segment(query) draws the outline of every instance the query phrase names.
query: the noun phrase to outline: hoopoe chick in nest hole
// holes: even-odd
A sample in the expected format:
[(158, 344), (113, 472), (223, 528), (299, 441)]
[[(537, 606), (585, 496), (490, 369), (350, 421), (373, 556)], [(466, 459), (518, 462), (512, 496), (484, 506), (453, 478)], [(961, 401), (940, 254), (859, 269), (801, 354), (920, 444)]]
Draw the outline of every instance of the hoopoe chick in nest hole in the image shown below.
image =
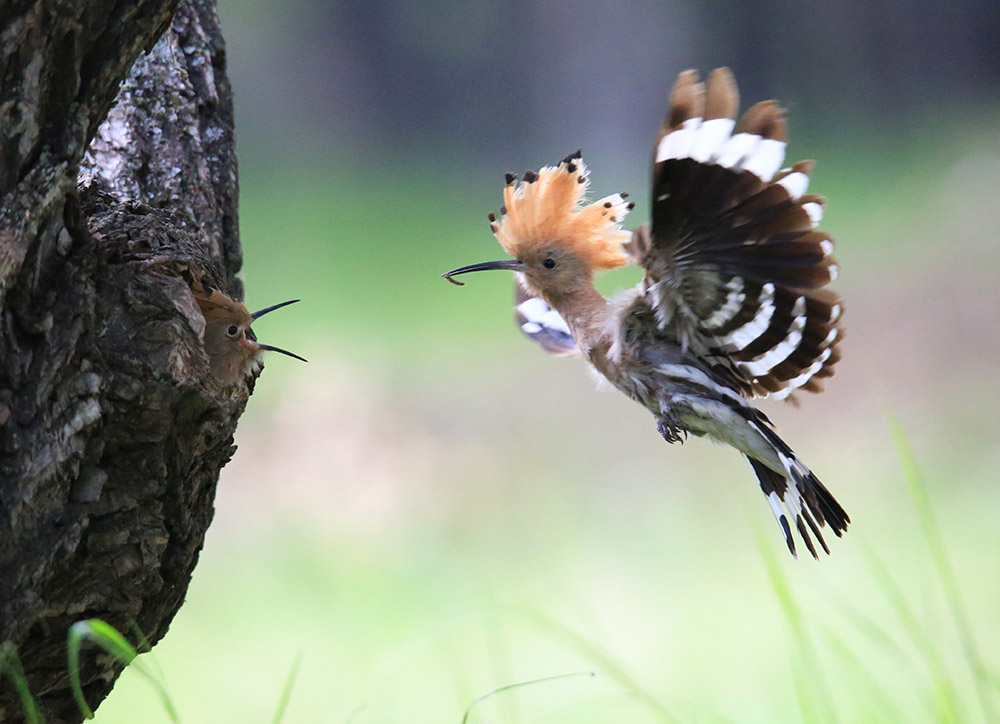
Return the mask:
[[(816, 228), (822, 214), (824, 199), (806, 192), (813, 164), (807, 160), (782, 169), (786, 142), (785, 111), (773, 100), (756, 104), (736, 123), (738, 91), (730, 70), (720, 67), (702, 84), (693, 70), (679, 75), (655, 144), (651, 199), (652, 223), (629, 233), (620, 224), (633, 206), (623, 192), (586, 204), (589, 175), (578, 151), (552, 167), (508, 177), (499, 218), (490, 214), (491, 231), (513, 259), (469, 265), (445, 273), (446, 280), (473, 271), (504, 269), (516, 274), (517, 315), (523, 331), (552, 354), (580, 354), (619, 390), (651, 411), (666, 442), (683, 441), (687, 435), (705, 436), (736, 448), (751, 464), (792, 555), (796, 556), (795, 529), (812, 555), (818, 558), (813, 539), (829, 554), (821, 529), (828, 526), (838, 538), (848, 528), (849, 516), (820, 481), (777, 434), (768, 418), (749, 401), (756, 396), (783, 399), (797, 391), (819, 392), (839, 358), (841, 301), (824, 286), (836, 278), (832, 237)], [(646, 272), (638, 286), (609, 301), (592, 285), (595, 273), (632, 263)]]
[(204, 344), (210, 362), (211, 374), (225, 385), (237, 383), (260, 369), (263, 351), (274, 351), (307, 362), (304, 358), (286, 350), (259, 342), (251, 326), (257, 319), (271, 312), (300, 301), (296, 299), (283, 302), (251, 313), (244, 303), (232, 299), (219, 290), (197, 282), (191, 287), (194, 297), (206, 321)]

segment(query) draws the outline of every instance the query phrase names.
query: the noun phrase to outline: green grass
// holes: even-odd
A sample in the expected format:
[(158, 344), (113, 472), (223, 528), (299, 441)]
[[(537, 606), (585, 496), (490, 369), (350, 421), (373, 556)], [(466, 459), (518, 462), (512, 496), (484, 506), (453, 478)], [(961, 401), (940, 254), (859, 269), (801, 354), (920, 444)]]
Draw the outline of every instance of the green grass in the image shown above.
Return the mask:
[[(919, 611), (918, 601), (942, 597), (948, 618), (970, 606), (969, 584), (952, 571), (953, 593), (938, 570), (920, 565), (900, 571), (900, 550), (873, 552), (870, 535), (857, 523), (828, 559), (817, 563), (787, 559), (776, 532), (767, 528), (748, 549), (758, 561), (743, 578), (732, 566), (707, 567), (718, 551), (696, 556), (698, 571), (690, 578), (664, 561), (664, 581), (644, 581), (641, 576), (653, 570), (648, 559), (627, 560), (628, 569), (644, 572), (616, 589), (622, 597), (603, 612), (578, 608), (587, 596), (565, 598), (542, 584), (534, 596), (517, 595), (518, 580), (491, 538), (467, 553), (474, 567), (458, 564), (434, 544), (419, 551), (405, 541), (369, 541), (369, 551), (349, 553), (351, 535), (282, 534), (260, 543), (242, 569), (211, 557), (172, 633), (157, 650), (171, 676), (208, 650), (223, 672), (210, 675), (192, 692), (177, 686), (177, 705), (188, 721), (219, 721), (223, 711), (241, 721), (260, 720), (261, 702), (279, 690), (282, 654), (309, 641), (287, 721), (591, 721), (989, 722), (997, 686), (992, 662), (983, 658), (969, 614), (953, 632), (935, 612)], [(897, 533), (914, 523), (914, 535), (904, 541), (908, 557), (933, 565), (930, 550), (945, 539), (928, 526), (927, 490), (906, 448), (900, 447), (899, 489), (911, 509), (896, 512)], [(592, 533), (602, 544), (562, 555), (536, 550), (533, 565), (559, 570), (547, 583), (565, 586), (565, 569), (607, 547), (614, 556), (626, 553), (600, 523)], [(651, 616), (629, 621), (632, 600), (643, 595), (665, 606), (664, 618), (678, 618), (686, 600), (703, 610), (665, 636)], [(148, 696), (135, 698), (127, 675), (98, 721), (115, 722), (151, 708)], [(721, 606), (701, 588), (688, 595), (682, 590), (722, 571), (730, 579), (710, 588), (728, 589), (733, 606)], [(238, 694), (248, 656), (262, 669), (256, 695)], [(717, 610), (758, 629), (759, 636), (734, 637)], [(254, 626), (252, 613), (234, 606), (238, 599), (267, 615)], [(216, 613), (208, 619), (199, 602), (215, 600)], [(733, 661), (743, 659), (742, 680), (731, 678)], [(657, 552), (669, 549), (662, 537), (646, 543)], [(544, 514), (552, 513), (547, 502), (534, 501)], [(595, 564), (591, 576), (611, 570)], [(583, 668), (594, 677), (572, 677)], [(895, 576), (882, 556), (894, 560)], [(491, 591), (475, 594), (488, 580)], [(537, 605), (510, 604), (531, 598)], [(487, 576), (482, 567), (499, 567)]]
[[(266, 720), (265, 710), (276, 710), (272, 721), (343, 721), (358, 724), (382, 721), (631, 721), (974, 722), (995, 721), (998, 664), (984, 655), (965, 582), (954, 567), (929, 488), (897, 418), (888, 421), (901, 475), (896, 482), (911, 504), (894, 522), (902, 531), (910, 518), (919, 531), (908, 543), (909, 556), (928, 563), (934, 578), (918, 577), (919, 596), (941, 597), (945, 607), (929, 617), (918, 609), (913, 584), (901, 583), (883, 557), (856, 527), (833, 555), (851, 559), (848, 574), (857, 580), (861, 563), (870, 571), (866, 588), (829, 595), (802, 586), (838, 559), (813, 562), (789, 561), (774, 530), (758, 531), (754, 587), (732, 581), (739, 605), (756, 624), (769, 618), (784, 632), (774, 641), (774, 629), (748, 647), (726, 639), (734, 655), (758, 666), (760, 649), (767, 649), (767, 669), (743, 672), (760, 711), (726, 694), (741, 683), (721, 677), (703, 691), (690, 691), (690, 677), (663, 674), (675, 664), (693, 662), (699, 645), (719, 645), (707, 629), (655, 655), (626, 659), (618, 636), (577, 613), (549, 613), (538, 607), (504, 603), (494, 588), (486, 597), (469, 595), (471, 581), (441, 580), (430, 586), (412, 564), (424, 556), (445, 561), (439, 550), (423, 551), (402, 562), (383, 557), (397, 546), (337, 560), (338, 540), (291, 532), (259, 543), (240, 567), (211, 558), (204, 563), (211, 577), (196, 579), (192, 599), (157, 652), (143, 656), (117, 631), (98, 620), (79, 621), (68, 634), (68, 669), (82, 713), (92, 716), (78, 683), (77, 664), (82, 644), (90, 642), (129, 667), (117, 690), (99, 712), (98, 722), (133, 721), (141, 710), (143, 721), (182, 721)], [(0, 671), (19, 687), (30, 722), (40, 721), (25, 683), (16, 651), (7, 643), (0, 650)], [(297, 653), (281, 685), (282, 652), (308, 640), (312, 654)], [(171, 696), (156, 661), (164, 659), (163, 669), (186, 680)], [(656, 643), (647, 621), (638, 623), (639, 646)], [(705, 611), (689, 624), (703, 627), (712, 620), (711, 601), (703, 599)], [(499, 563), (504, 556), (485, 552), (488, 542), (472, 558)], [(203, 607), (191, 612), (206, 595), (217, 604), (212, 618)], [(260, 667), (253, 691), (246, 688), (245, 672)], [(492, 580), (494, 586), (509, 579), (502, 569)], [(646, 571), (648, 562), (631, 560), (628, 566)], [(558, 595), (539, 598), (554, 610)], [(244, 607), (234, 607), (225, 600), (226, 590)], [(780, 685), (769, 691), (768, 677), (778, 676)], [(749, 591), (772, 599), (753, 603)], [(268, 614), (251, 625), (253, 610)], [(297, 700), (291, 698), (293, 685), (301, 679)], [(136, 689), (141, 678), (154, 688)], [(191, 668), (202, 659), (212, 665)]]
[[(986, 721), (1000, 721), (1000, 711), (997, 707), (998, 682), (997, 671), (988, 666), (977, 643), (972, 624), (969, 618), (955, 571), (951, 563), (926, 485), (900, 421), (894, 417), (890, 417), (890, 427), (893, 443), (900, 461), (909, 493), (913, 499), (927, 546), (954, 624), (958, 634), (965, 660), (971, 670), (980, 711)], [(937, 677), (940, 685), (947, 689), (947, 682), (941, 682), (941, 677)], [(881, 569), (886, 574), (882, 579), (889, 581), (883, 565)]]
[[(82, 718), (90, 720), (94, 719), (94, 713), (85, 698), (80, 679), (80, 652), (86, 642), (95, 645), (121, 665), (145, 678), (157, 693), (163, 712), (175, 724), (179, 724), (181, 720), (176, 707), (166, 687), (164, 675), (152, 657), (139, 659), (139, 652), (122, 633), (105, 622), (98, 619), (80, 620), (69, 629), (67, 640), (67, 670), (72, 692)], [(42, 724), (43, 720), (38, 710), (37, 704), (30, 690), (16, 649), (11, 642), (4, 642), (0, 647), (0, 679), (6, 675), (13, 683), (21, 699), (24, 714), (28, 724)], [(296, 657), (283, 687), (272, 724), (282, 724), (302, 657)], [(137, 631), (136, 635), (143, 647), (143, 652), (149, 652), (143, 633)]]
[(93, 719), (94, 715), (84, 697), (79, 676), (79, 653), (84, 642), (89, 642), (98, 646), (115, 660), (124, 666), (134, 665), (135, 670), (147, 679), (156, 691), (164, 709), (172, 722), (179, 723), (179, 718), (168, 693), (161, 674), (155, 672), (143, 661), (136, 661), (139, 653), (119, 631), (101, 620), (91, 619), (77, 622), (69, 629), (67, 647), (68, 652), (67, 667), (74, 696), (81, 712), (86, 719)]
[(42, 720), (35, 701), (29, 689), (20, 658), (13, 643), (6, 641), (0, 644), (0, 682), (5, 678), (11, 682), (17, 692), (21, 702), (23, 713), (28, 724), (39, 724)]
[[(851, 714), (847, 721), (915, 721), (940, 722), (996, 721), (997, 676), (978, 646), (959, 582), (946, 550), (928, 490), (900, 421), (894, 416), (888, 417), (891, 437), (924, 540), (938, 578), (939, 589), (947, 603), (963, 656), (959, 662), (948, 662), (942, 650), (953, 644), (940, 629), (928, 629), (913, 607), (910, 597), (900, 586), (886, 564), (868, 544), (861, 544), (872, 578), (895, 616), (889, 623), (903, 631), (902, 637), (893, 636), (883, 625), (855, 609), (844, 617), (902, 669), (917, 661), (926, 680), (925, 689), (914, 683), (915, 694), (926, 706), (919, 719), (903, 716), (891, 693), (879, 684), (879, 670), (860, 658), (842, 631), (829, 628), (824, 638), (835, 657), (834, 675), (846, 680), (853, 690), (863, 689), (870, 707), (868, 715)], [(769, 545), (760, 543), (776, 596), (796, 641), (800, 675), (796, 679), (803, 722), (831, 722), (842, 720), (830, 694), (806, 618), (797, 603), (789, 580), (777, 564)], [(963, 674), (967, 674), (973, 686), (962, 686)]]
[(462, 724), (469, 724), (470, 720), (477, 706), (491, 698), (501, 694), (528, 686), (547, 683), (563, 679), (587, 675), (594, 676), (594, 672), (572, 672), (574, 673), (561, 674), (502, 686), (498, 687), (474, 700), (466, 709), (462, 718)]

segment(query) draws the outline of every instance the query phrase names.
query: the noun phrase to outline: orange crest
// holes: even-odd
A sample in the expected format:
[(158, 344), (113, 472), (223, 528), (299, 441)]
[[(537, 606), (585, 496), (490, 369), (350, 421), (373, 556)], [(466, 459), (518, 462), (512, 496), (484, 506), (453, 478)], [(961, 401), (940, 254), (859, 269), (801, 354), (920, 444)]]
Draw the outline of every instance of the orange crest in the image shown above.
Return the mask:
[(196, 281), (191, 287), (196, 301), (208, 324), (222, 324), (237, 323), (249, 326), (252, 321), (252, 317), (244, 304), (232, 299), (219, 290)]
[(631, 232), (621, 230), (621, 221), (634, 206), (634, 202), (625, 202), (626, 194), (615, 194), (586, 205), (585, 194), (589, 184), (586, 167), (578, 150), (555, 166), (544, 167), (537, 173), (527, 171), (520, 180), (508, 173), (500, 219), (490, 214), (491, 227), (498, 241), (510, 255), (519, 258), (533, 248), (554, 244), (573, 252), (595, 271), (615, 268), (628, 263), (622, 246), (631, 238)]

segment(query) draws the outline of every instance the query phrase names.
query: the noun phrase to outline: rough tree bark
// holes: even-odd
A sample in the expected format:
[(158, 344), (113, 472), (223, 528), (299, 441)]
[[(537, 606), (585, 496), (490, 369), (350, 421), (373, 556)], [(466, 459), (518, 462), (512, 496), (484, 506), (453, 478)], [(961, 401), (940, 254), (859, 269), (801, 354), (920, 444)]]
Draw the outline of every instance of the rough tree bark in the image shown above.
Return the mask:
[[(205, 324), (188, 288), (198, 278), (241, 298), (236, 169), (232, 131), (232, 106), (214, 0), (129, 0), (0, 0), (0, 461), (0, 639), (16, 643), (32, 692), (49, 722), (81, 719), (67, 686), (66, 631), (77, 620), (96, 616), (127, 632), (134, 623), (154, 643), (161, 638), (181, 604), (211, 517), (218, 472), (233, 454), (233, 432), (251, 391), (245, 384), (223, 389), (211, 378), (201, 339)], [(83, 689), (92, 708), (106, 696), (120, 670), (114, 662), (91, 651), (81, 657)], [(0, 683), (0, 721), (19, 721), (23, 714), (7, 679)]]

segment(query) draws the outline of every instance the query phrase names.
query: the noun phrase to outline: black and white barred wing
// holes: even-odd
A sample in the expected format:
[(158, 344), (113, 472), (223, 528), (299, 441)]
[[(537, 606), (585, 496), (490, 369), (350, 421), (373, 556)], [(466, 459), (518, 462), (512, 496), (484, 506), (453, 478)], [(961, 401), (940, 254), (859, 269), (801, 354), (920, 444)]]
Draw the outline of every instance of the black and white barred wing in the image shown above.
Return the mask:
[(537, 343), (547, 352), (556, 356), (580, 355), (580, 351), (565, 320), (541, 298), (530, 295), (518, 280), (515, 284), (515, 313), (520, 329), (528, 338)]
[(680, 75), (672, 93), (669, 110), (656, 142), (653, 173), (651, 229), (636, 232), (631, 251), (646, 269), (645, 291), (661, 328), (671, 328), (718, 367), (718, 371), (744, 393), (783, 399), (796, 390), (821, 391), (821, 379), (830, 376), (839, 356), (841, 302), (837, 295), (823, 287), (836, 278), (832, 238), (816, 228), (823, 212), (823, 198), (806, 194), (812, 162), (806, 161), (781, 170), (787, 141), (784, 112), (774, 100), (755, 104), (736, 125), (738, 92), (730, 71), (723, 68), (712, 72), (706, 89), (692, 70)]

